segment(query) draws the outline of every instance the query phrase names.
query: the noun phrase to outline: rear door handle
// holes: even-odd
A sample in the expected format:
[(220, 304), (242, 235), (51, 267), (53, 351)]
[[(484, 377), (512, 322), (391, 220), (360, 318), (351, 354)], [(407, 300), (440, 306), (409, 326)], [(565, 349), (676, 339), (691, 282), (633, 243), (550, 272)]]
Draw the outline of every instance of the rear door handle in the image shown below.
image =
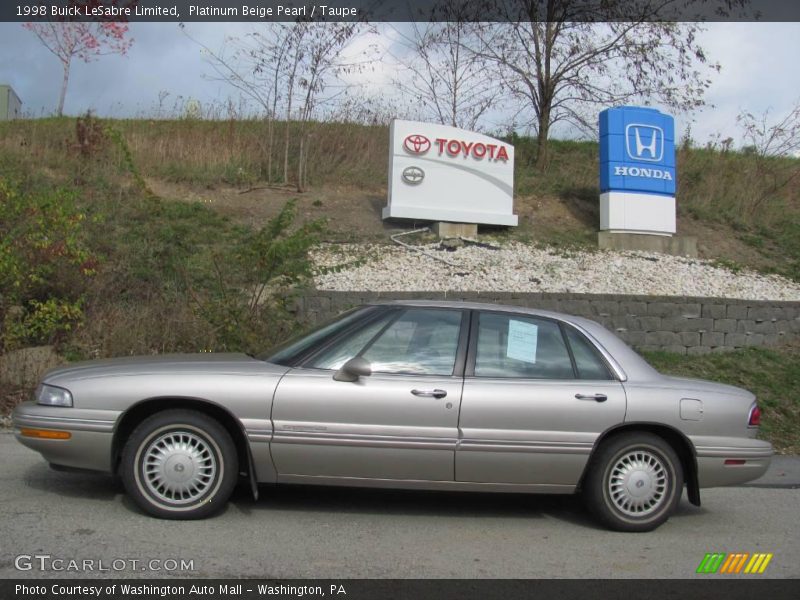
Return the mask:
[(414, 389), (410, 392), (416, 396), (424, 397), (443, 398), (447, 396), (447, 391), (440, 389), (426, 390)]
[(575, 395), (575, 399), (584, 400), (592, 400), (598, 402), (605, 402), (607, 399), (607, 395), (598, 393), (599, 394), (581, 394), (579, 393)]

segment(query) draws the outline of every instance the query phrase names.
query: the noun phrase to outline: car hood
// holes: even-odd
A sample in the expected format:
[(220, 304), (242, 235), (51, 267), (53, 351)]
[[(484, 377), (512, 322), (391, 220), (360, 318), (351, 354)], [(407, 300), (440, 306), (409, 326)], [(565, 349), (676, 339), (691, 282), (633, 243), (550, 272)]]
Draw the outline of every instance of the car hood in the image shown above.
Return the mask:
[(158, 374), (196, 373), (201, 374), (278, 374), (286, 371), (287, 367), (261, 361), (242, 353), (205, 353), (203, 354), (173, 354), (149, 356), (138, 356), (78, 362), (52, 369), (45, 374), (42, 382), (57, 384), (61, 382), (90, 378)]

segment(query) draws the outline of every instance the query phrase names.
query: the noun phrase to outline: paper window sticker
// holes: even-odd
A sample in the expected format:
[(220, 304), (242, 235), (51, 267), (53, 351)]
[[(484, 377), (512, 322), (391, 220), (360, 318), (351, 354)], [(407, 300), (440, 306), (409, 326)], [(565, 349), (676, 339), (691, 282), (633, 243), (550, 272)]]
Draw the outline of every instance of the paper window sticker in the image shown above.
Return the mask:
[(511, 319), (508, 324), (508, 331), (506, 357), (526, 362), (532, 364), (536, 364), (536, 357), (538, 337), (538, 326), (530, 323)]

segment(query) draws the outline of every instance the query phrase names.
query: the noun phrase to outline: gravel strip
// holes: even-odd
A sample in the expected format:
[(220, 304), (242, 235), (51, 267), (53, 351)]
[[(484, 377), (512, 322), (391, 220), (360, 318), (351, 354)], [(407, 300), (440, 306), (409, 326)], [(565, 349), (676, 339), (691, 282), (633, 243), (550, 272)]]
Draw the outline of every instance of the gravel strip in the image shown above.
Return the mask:
[(336, 291), (488, 291), (617, 294), (707, 297), (758, 300), (800, 301), (800, 284), (776, 275), (767, 275), (745, 270), (734, 272), (710, 261), (652, 253), (603, 251), (589, 252), (538, 248), (518, 243), (509, 243), (496, 250), (470, 245), (451, 251), (438, 250), (438, 243), (421, 247), (459, 266), (452, 266), (400, 247), (356, 244), (320, 246), (311, 255), (319, 270), (315, 278), (316, 289)]

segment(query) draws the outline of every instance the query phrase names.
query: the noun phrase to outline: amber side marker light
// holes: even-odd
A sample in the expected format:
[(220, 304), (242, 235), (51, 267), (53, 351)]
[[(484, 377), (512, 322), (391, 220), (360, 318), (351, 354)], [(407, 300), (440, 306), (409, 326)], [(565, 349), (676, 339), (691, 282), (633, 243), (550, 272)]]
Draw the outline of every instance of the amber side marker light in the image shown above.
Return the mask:
[(22, 436), (46, 439), (55, 439), (66, 440), (71, 438), (71, 433), (67, 431), (48, 430), (40, 429), (22, 428), (20, 432)]

